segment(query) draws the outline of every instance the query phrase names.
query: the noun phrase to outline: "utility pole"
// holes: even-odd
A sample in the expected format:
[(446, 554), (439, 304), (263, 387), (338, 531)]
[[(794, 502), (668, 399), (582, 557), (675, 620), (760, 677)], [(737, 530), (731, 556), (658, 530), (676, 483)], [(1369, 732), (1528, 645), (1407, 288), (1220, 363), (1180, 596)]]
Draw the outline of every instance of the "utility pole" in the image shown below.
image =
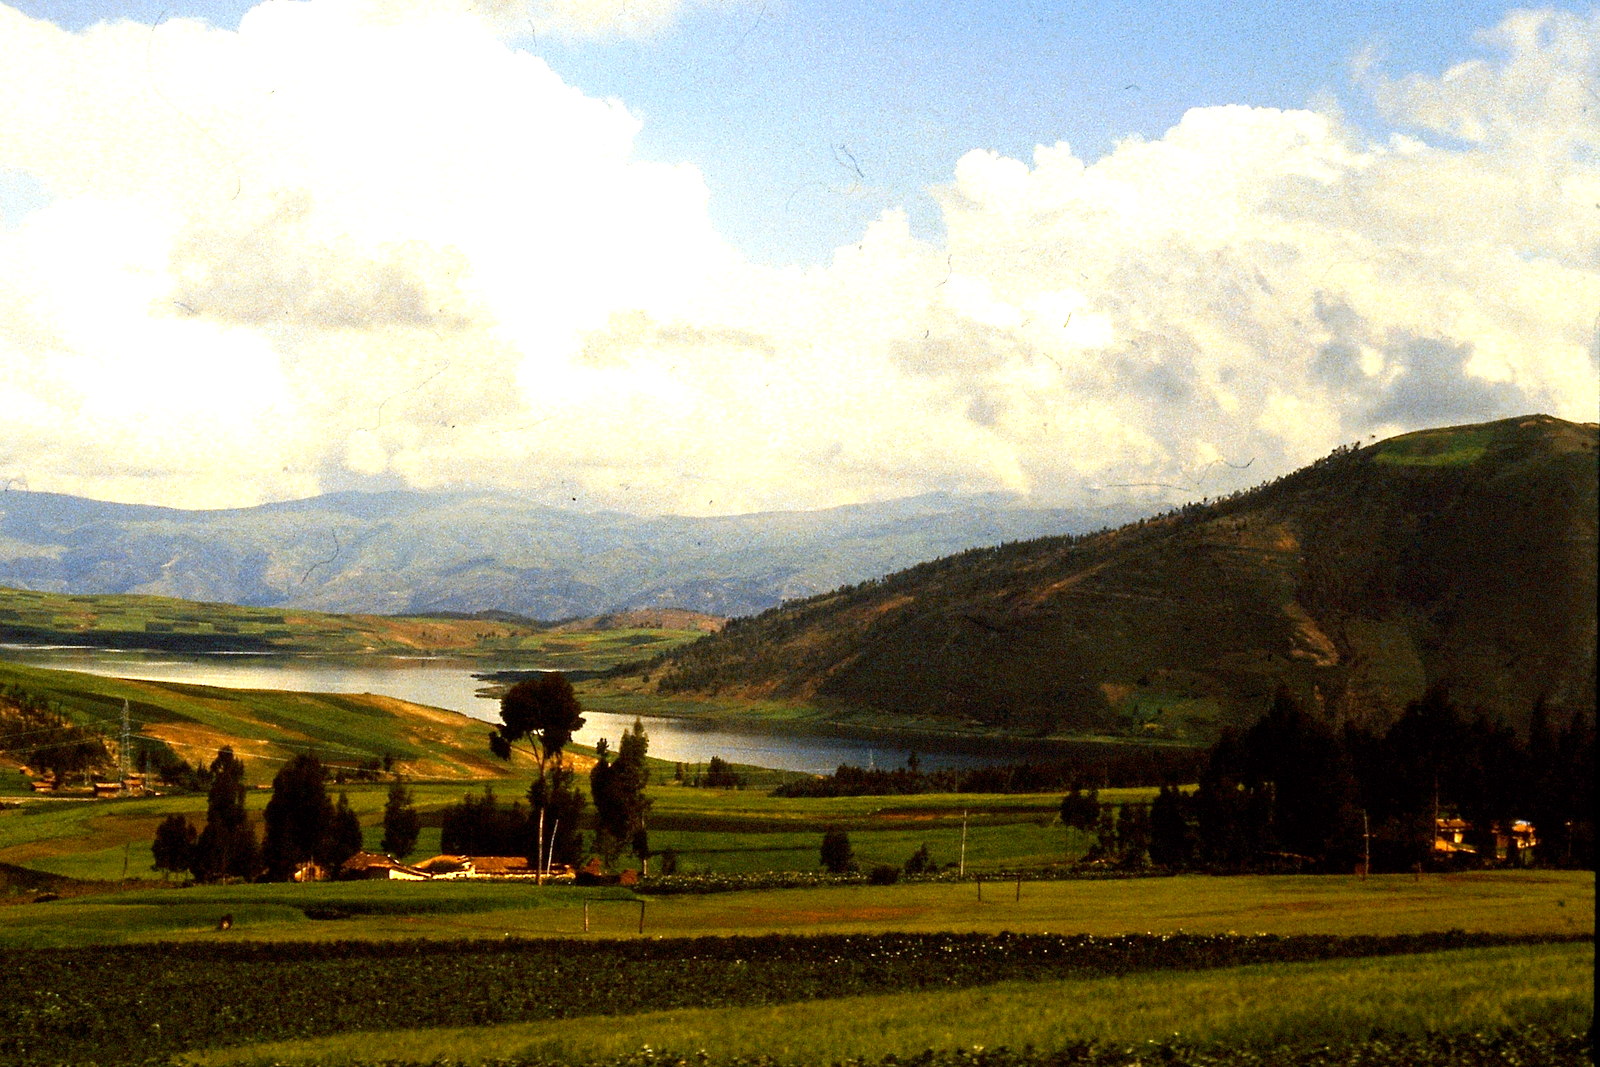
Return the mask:
[(1371, 835), (1369, 829), (1368, 814), (1365, 808), (1362, 809), (1363, 827), (1363, 862), (1361, 870), (1361, 877), (1364, 881), (1370, 872), (1370, 841)]
[(965, 858), (967, 838), (967, 828), (968, 812), (964, 808), (963, 815), (962, 830), (958, 876), (964, 879), (965, 873)]
[(130, 709), (129, 701), (124, 698), (121, 717), (121, 729), (119, 743), (119, 791), (125, 787), (129, 777), (129, 753), (131, 741)]
[(541, 804), (539, 815), (537, 831), (538, 838), (535, 861), (536, 885), (542, 886), (544, 879), (545, 855), (544, 825), (545, 815), (545, 807)]

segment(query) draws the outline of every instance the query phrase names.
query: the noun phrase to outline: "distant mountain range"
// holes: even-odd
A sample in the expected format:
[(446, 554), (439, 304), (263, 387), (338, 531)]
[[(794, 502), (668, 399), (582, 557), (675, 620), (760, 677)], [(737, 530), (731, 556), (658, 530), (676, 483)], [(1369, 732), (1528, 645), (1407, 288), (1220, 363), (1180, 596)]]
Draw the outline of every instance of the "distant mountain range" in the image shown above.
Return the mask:
[(1212, 738), (1223, 725), (1252, 722), (1285, 684), (1336, 720), (1386, 725), (1429, 686), (1445, 686), (1458, 705), (1522, 724), (1540, 699), (1558, 713), (1595, 708), (1597, 427), (1532, 416), (1486, 424), (1424, 431), (1337, 453), (1263, 487), (1089, 537), (1054, 537), (956, 555), (742, 620), (651, 665), (626, 684), (660, 692), (800, 700), (903, 725), (954, 725), (1024, 734), (1100, 733), (1192, 740)]
[(812, 512), (770, 513), (718, 518), (650, 517), (562, 510), (495, 493), (351, 492), (235, 510), (197, 511), (103, 502), (47, 493), (8, 491), (0, 495), (0, 586), (80, 594), (146, 594), (265, 607), (289, 607), (331, 612), (397, 614), (503, 612), (549, 621), (650, 608), (677, 608), (721, 616), (744, 615), (975, 546), (1115, 526), (1136, 516), (1130, 509), (1039, 509), (1002, 495), (963, 497), (940, 494)]

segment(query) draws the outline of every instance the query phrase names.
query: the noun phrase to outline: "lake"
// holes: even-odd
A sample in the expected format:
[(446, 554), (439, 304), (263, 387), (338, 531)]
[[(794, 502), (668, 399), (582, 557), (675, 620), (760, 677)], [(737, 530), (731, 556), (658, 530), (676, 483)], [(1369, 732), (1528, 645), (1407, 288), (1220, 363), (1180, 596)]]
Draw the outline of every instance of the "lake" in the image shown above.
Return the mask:
[[(500, 669), (535, 669), (536, 664), (487, 660), (454, 660), (435, 657), (364, 657), (359, 659), (311, 656), (216, 653), (181, 654), (67, 646), (0, 645), (0, 659), (27, 665), (125, 678), (237, 688), (342, 693), (374, 693), (459, 712), (487, 722), (498, 722), (498, 702), (478, 695), (485, 683), (473, 675)], [(644, 716), (650, 755), (664, 760), (703, 764), (715, 755), (729, 762), (815, 773), (829, 773), (843, 763), (890, 768), (903, 765), (911, 748), (846, 737), (741, 731), (690, 719)], [(973, 766), (1018, 760), (1015, 745), (954, 740), (933, 744), (918, 743), (916, 750), (925, 768)], [(604, 736), (615, 744), (634, 716), (585, 710), (586, 725), (575, 737), (580, 744), (591, 745)]]

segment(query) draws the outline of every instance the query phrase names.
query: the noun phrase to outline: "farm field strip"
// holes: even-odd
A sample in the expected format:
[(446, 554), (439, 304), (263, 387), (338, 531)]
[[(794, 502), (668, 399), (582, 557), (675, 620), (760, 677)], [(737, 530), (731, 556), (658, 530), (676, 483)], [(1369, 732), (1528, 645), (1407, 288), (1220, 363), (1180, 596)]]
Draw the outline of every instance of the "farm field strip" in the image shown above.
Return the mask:
[[(1368, 879), (1308, 876), (1199, 876), (1022, 882), (990, 881), (980, 890), (975, 882), (911, 882), (888, 886), (854, 885), (639, 897), (620, 889), (493, 884), (376, 882), (167, 888), (9, 906), (0, 912), (0, 947), (68, 946), (177, 940), (210, 942), (441, 939), (482, 936), (530, 938), (583, 937), (587, 901), (590, 937), (636, 937), (642, 901), (646, 937), (787, 933), (984, 932), (1116, 935), (1141, 932), (1385, 935), (1459, 929), (1485, 933), (1594, 936), (1594, 878), (1592, 872), (1526, 872), (1516, 875), (1378, 876)], [(331, 907), (350, 915), (334, 921), (308, 920), (304, 909)], [(222, 914), (234, 915), (234, 928), (223, 935), (214, 928)]]
[(244, 1067), (256, 1064), (322, 1064), (344, 1067), (381, 1061), (472, 1063), (523, 1058), (575, 1064), (619, 1058), (646, 1048), (692, 1057), (703, 1051), (711, 1064), (735, 1057), (769, 1056), (781, 1063), (832, 1063), (848, 1058), (913, 1057), (924, 1050), (987, 1047), (1059, 1049), (1087, 1041), (1119, 1045), (1158, 1041), (1255, 1047), (1283, 1044), (1336, 1044), (1359, 1040), (1377, 1031), (1406, 1036), (1534, 1025), (1580, 1034), (1592, 1024), (1593, 945), (1576, 944), (1463, 950), (1390, 957), (1232, 967), (1203, 973), (1164, 971), (1115, 977), (1005, 982), (952, 991), (876, 994), (755, 1007), (701, 1008), (482, 1027), (361, 1033), (186, 1054), (178, 1062), (199, 1067)]
[(272, 1040), (302, 1040), (352, 1031), (437, 1026), (474, 1026), (693, 1008), (757, 1007), (829, 997), (942, 992), (1006, 982), (1132, 978), (1164, 971), (1215, 972), (1250, 964), (1285, 964), (1501, 947), (1536, 951), (1546, 943), (1454, 933), (1382, 938), (1135, 935), (1115, 938), (939, 934), (543, 941), (497, 940), (388, 944), (343, 941), (326, 944), (222, 943), (0, 953), (0, 1060), (18, 1064), (145, 1059), (191, 1049)]

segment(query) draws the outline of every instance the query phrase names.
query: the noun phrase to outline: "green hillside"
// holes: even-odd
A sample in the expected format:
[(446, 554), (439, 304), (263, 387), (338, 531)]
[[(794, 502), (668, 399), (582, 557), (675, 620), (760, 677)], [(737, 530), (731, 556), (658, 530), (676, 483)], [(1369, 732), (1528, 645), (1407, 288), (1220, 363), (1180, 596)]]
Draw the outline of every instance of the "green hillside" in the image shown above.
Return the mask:
[(1533, 416), (1475, 426), (1430, 430), (1336, 453), (1276, 482), (1218, 501), (1195, 504), (1100, 535), (1050, 538), (967, 552), (731, 623), (723, 632), (615, 680), (614, 688), (677, 695), (810, 703), (836, 715), (1029, 734), (1107, 733), (1203, 741), (1225, 724), (1253, 721), (1279, 685), (1288, 685), (1335, 717), (1384, 724), (1433, 683), (1448, 685), (1457, 704), (1521, 723), (1539, 697), (1559, 709), (1594, 708), (1597, 427)]
[[(147, 757), (157, 767), (167, 752), (198, 766), (208, 763), (222, 745), (230, 746), (248, 763), (252, 783), (265, 784), (292, 755), (314, 749), (328, 763), (345, 766), (375, 765), (387, 757), (397, 769), (412, 777), (477, 779), (526, 771), (521, 754), (509, 765), (493, 757), (487, 748), (484, 723), (464, 715), (374, 694), (331, 694), (232, 689), (199, 685), (120, 679), (0, 663), (0, 690), (25, 693), (56, 708), (69, 719), (116, 739), (125, 700), (135, 729), (133, 767), (140, 767)], [(0, 760), (0, 770), (10, 787), (26, 786), (12, 760)]]
[(631, 612), (553, 626), (501, 613), (423, 616), (346, 615), (190, 601), (145, 595), (71, 595), (0, 588), (0, 642), (59, 643), (186, 652), (214, 651), (339, 654), (389, 654), (446, 653), (457, 656), (483, 656), (527, 653), (554, 667), (580, 660), (585, 670), (603, 667), (692, 640), (721, 623), (715, 618), (682, 611)]

